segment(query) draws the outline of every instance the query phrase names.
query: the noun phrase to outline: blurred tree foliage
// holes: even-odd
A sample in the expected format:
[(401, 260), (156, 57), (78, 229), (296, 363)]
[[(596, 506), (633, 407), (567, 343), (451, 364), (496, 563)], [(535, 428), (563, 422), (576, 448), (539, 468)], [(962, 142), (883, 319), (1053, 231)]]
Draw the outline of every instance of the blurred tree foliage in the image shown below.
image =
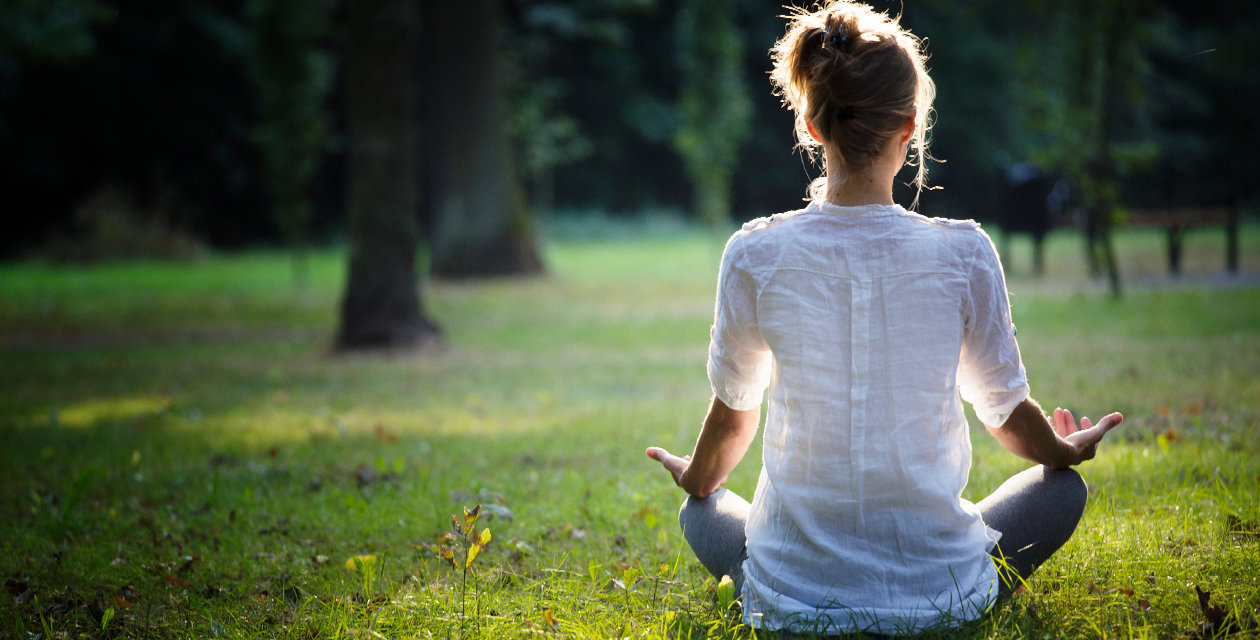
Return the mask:
[(683, 0), (677, 19), (677, 52), (681, 74), (681, 90), (678, 102), (683, 120), (674, 140), (693, 188), (693, 206), (696, 216), (711, 226), (718, 227), (730, 217), (732, 171), (740, 158), (739, 151), (746, 136), (752, 108), (741, 68), (744, 46), (733, 15), (733, 7), (725, 0)]
[[(295, 9), (271, 0), (0, 0), (0, 182), (11, 227), (0, 242), (0, 255), (13, 256), (56, 230), (72, 227), (81, 204), (104, 190), (126, 193), (142, 216), (159, 216), (222, 247), (309, 234), (319, 240), (339, 234), (345, 219), (344, 103), (336, 90), (344, 6), (331, 0)], [(1260, 133), (1250, 120), (1260, 98), (1252, 73), (1260, 61), (1260, 3), (1238, 0), (1194, 4), (1181, 0), (1143, 0), (1127, 8), (1121, 31), (1099, 29), (1081, 9), (1113, 3), (1023, 1), (873, 0), (928, 40), (931, 72), (938, 83), (937, 120), (931, 182), (943, 188), (923, 194), (920, 209), (929, 214), (994, 220), (1000, 216), (1005, 170), (1021, 160), (1075, 180), (1079, 202), (1107, 195), (1112, 219), (1127, 206), (1237, 202), (1253, 205), (1258, 160), (1248, 151)], [(814, 170), (794, 153), (790, 117), (769, 92), (767, 51), (783, 30), (782, 8), (754, 0), (584, 0), (498, 0), (504, 33), (494, 55), (508, 101), (502, 115), (531, 209), (633, 212), (655, 207), (720, 212), (739, 220), (799, 206)]]
[(312, 205), (312, 183), (326, 154), (331, 150), (328, 96), (333, 79), (332, 53), (322, 47), (329, 31), (334, 0), (307, 0), (299, 4), (288, 0), (249, 0), (246, 11), (249, 50), (245, 58), (248, 74), (257, 96), (257, 113), (251, 137), (257, 145), (263, 171), (262, 179), (269, 187), (273, 216), (286, 243), (296, 249), (296, 269), (299, 281), (304, 281), (304, 249), (308, 239)]

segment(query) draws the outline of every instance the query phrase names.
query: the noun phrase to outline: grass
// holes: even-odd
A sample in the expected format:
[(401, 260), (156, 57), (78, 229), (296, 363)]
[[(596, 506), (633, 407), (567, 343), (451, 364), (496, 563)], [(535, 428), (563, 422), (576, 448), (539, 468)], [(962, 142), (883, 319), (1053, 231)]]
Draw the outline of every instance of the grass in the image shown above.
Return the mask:
[[(194, 264), (133, 263), (75, 267), (23, 263), (0, 266), (0, 576), (0, 637), (253, 638), (750, 637), (736, 614), (717, 605), (714, 584), (685, 550), (673, 516), (682, 495), (641, 452), (648, 443), (688, 450), (709, 393), (703, 370), (720, 238), (681, 227), (638, 233), (624, 228), (613, 234), (556, 233), (546, 247), (550, 276), (426, 286), (427, 311), (444, 327), (448, 348), (439, 354), (335, 357), (330, 352), (344, 259), (335, 251), (312, 255), (307, 286), (294, 287), (288, 258), (269, 252), (214, 257)], [(981, 620), (942, 637), (1198, 637), (1205, 633), (1196, 587), (1211, 592), (1211, 604), (1245, 623), (1260, 607), (1260, 287), (1247, 275), (1220, 285), (1221, 239), (1209, 233), (1189, 236), (1182, 279), (1163, 279), (1159, 236), (1129, 232), (1121, 237), (1120, 257), (1132, 287), (1116, 302), (1079, 267), (1079, 239), (1067, 234), (1051, 237), (1047, 279), (1035, 281), (1020, 264), (1027, 247), (1016, 242), (1010, 274), (1016, 323), (1037, 398), (1086, 415), (1123, 410), (1127, 422), (1083, 470), (1092, 488), (1091, 504), (1075, 538), (1034, 576), (1027, 591)], [(980, 431), (967, 498), (978, 499), (1023, 466)], [(1243, 271), (1260, 272), (1260, 228), (1243, 229)], [(487, 528), (493, 539), (465, 572), (443, 558), (445, 547), (463, 565), (470, 540)], [(755, 450), (730, 480), (732, 489), (750, 496), (758, 473)], [(464, 522), (464, 509), (484, 505), (475, 523)]]

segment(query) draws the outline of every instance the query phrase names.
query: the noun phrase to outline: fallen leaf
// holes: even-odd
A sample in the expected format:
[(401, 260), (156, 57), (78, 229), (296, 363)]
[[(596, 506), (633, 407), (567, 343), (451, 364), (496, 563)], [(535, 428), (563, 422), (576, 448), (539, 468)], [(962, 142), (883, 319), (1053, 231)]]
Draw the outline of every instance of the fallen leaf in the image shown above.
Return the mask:
[(1148, 599), (1139, 599), (1135, 605), (1138, 610), (1146, 612), (1149, 612), (1153, 609)]
[(381, 423), (376, 423), (374, 426), (374, 433), (376, 437), (380, 442), (390, 444), (397, 442), (397, 435), (388, 430)]
[(1203, 591), (1196, 584), (1195, 589), (1201, 610), (1205, 618), (1205, 622), (1209, 625), (1217, 625), (1224, 621), (1227, 613), (1222, 609), (1214, 605), (1210, 604), (1211, 592)]
[(199, 556), (186, 556), (182, 556), (180, 564), (175, 569), (175, 573), (185, 573), (199, 558)]
[(1126, 586), (1117, 587), (1117, 591), (1123, 595), (1131, 597), (1135, 595), (1135, 591), (1131, 588)]
[(511, 510), (502, 504), (488, 503), (483, 506), (483, 510), (487, 512), (487, 519), (499, 518), (505, 521), (512, 521), (514, 516)]
[(1253, 520), (1245, 520), (1233, 514), (1228, 514), (1226, 518), (1226, 530), (1228, 535), (1238, 541), (1260, 541), (1260, 524)]
[(15, 604), (19, 605), (24, 604), (34, 596), (33, 592), (27, 582), (10, 579), (5, 581), (5, 588), (12, 597)]
[(378, 476), (377, 472), (371, 467), (365, 464), (360, 464), (355, 471), (355, 477), (359, 488), (361, 489), (371, 485), (377, 480)]

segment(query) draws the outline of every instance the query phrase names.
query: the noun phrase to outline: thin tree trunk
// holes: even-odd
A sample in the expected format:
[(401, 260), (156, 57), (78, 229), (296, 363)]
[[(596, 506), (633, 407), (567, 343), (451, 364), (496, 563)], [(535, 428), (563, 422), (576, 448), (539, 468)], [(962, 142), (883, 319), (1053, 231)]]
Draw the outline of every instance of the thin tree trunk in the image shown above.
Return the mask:
[(437, 328), (422, 315), (415, 259), (419, 236), (417, 215), (419, 205), (415, 58), (418, 50), (419, 24), (418, 3), (410, 0), (350, 0), (345, 4), (346, 24), (344, 59), (348, 148), (349, 277), (342, 305), (341, 325), (336, 342), (339, 349), (410, 347), (423, 345), (437, 338)]

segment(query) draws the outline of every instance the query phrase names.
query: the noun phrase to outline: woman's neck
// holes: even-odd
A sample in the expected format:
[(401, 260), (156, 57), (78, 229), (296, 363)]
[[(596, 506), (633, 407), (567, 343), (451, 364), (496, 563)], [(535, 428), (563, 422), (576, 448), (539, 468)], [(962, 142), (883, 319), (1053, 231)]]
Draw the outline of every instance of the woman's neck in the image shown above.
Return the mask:
[[(891, 145), (875, 162), (861, 170), (853, 173), (828, 171), (826, 198), (828, 202), (841, 206), (886, 205), (893, 205), (892, 188), (895, 177), (905, 162), (905, 145)], [(827, 167), (841, 167), (838, 154), (830, 149), (826, 149)]]
[(851, 175), (844, 174), (838, 175), (829, 173), (826, 194), (826, 200), (833, 204), (841, 206), (885, 205), (895, 204), (892, 197), (892, 184), (891, 177), (886, 181), (874, 176), (872, 171), (868, 171)]

